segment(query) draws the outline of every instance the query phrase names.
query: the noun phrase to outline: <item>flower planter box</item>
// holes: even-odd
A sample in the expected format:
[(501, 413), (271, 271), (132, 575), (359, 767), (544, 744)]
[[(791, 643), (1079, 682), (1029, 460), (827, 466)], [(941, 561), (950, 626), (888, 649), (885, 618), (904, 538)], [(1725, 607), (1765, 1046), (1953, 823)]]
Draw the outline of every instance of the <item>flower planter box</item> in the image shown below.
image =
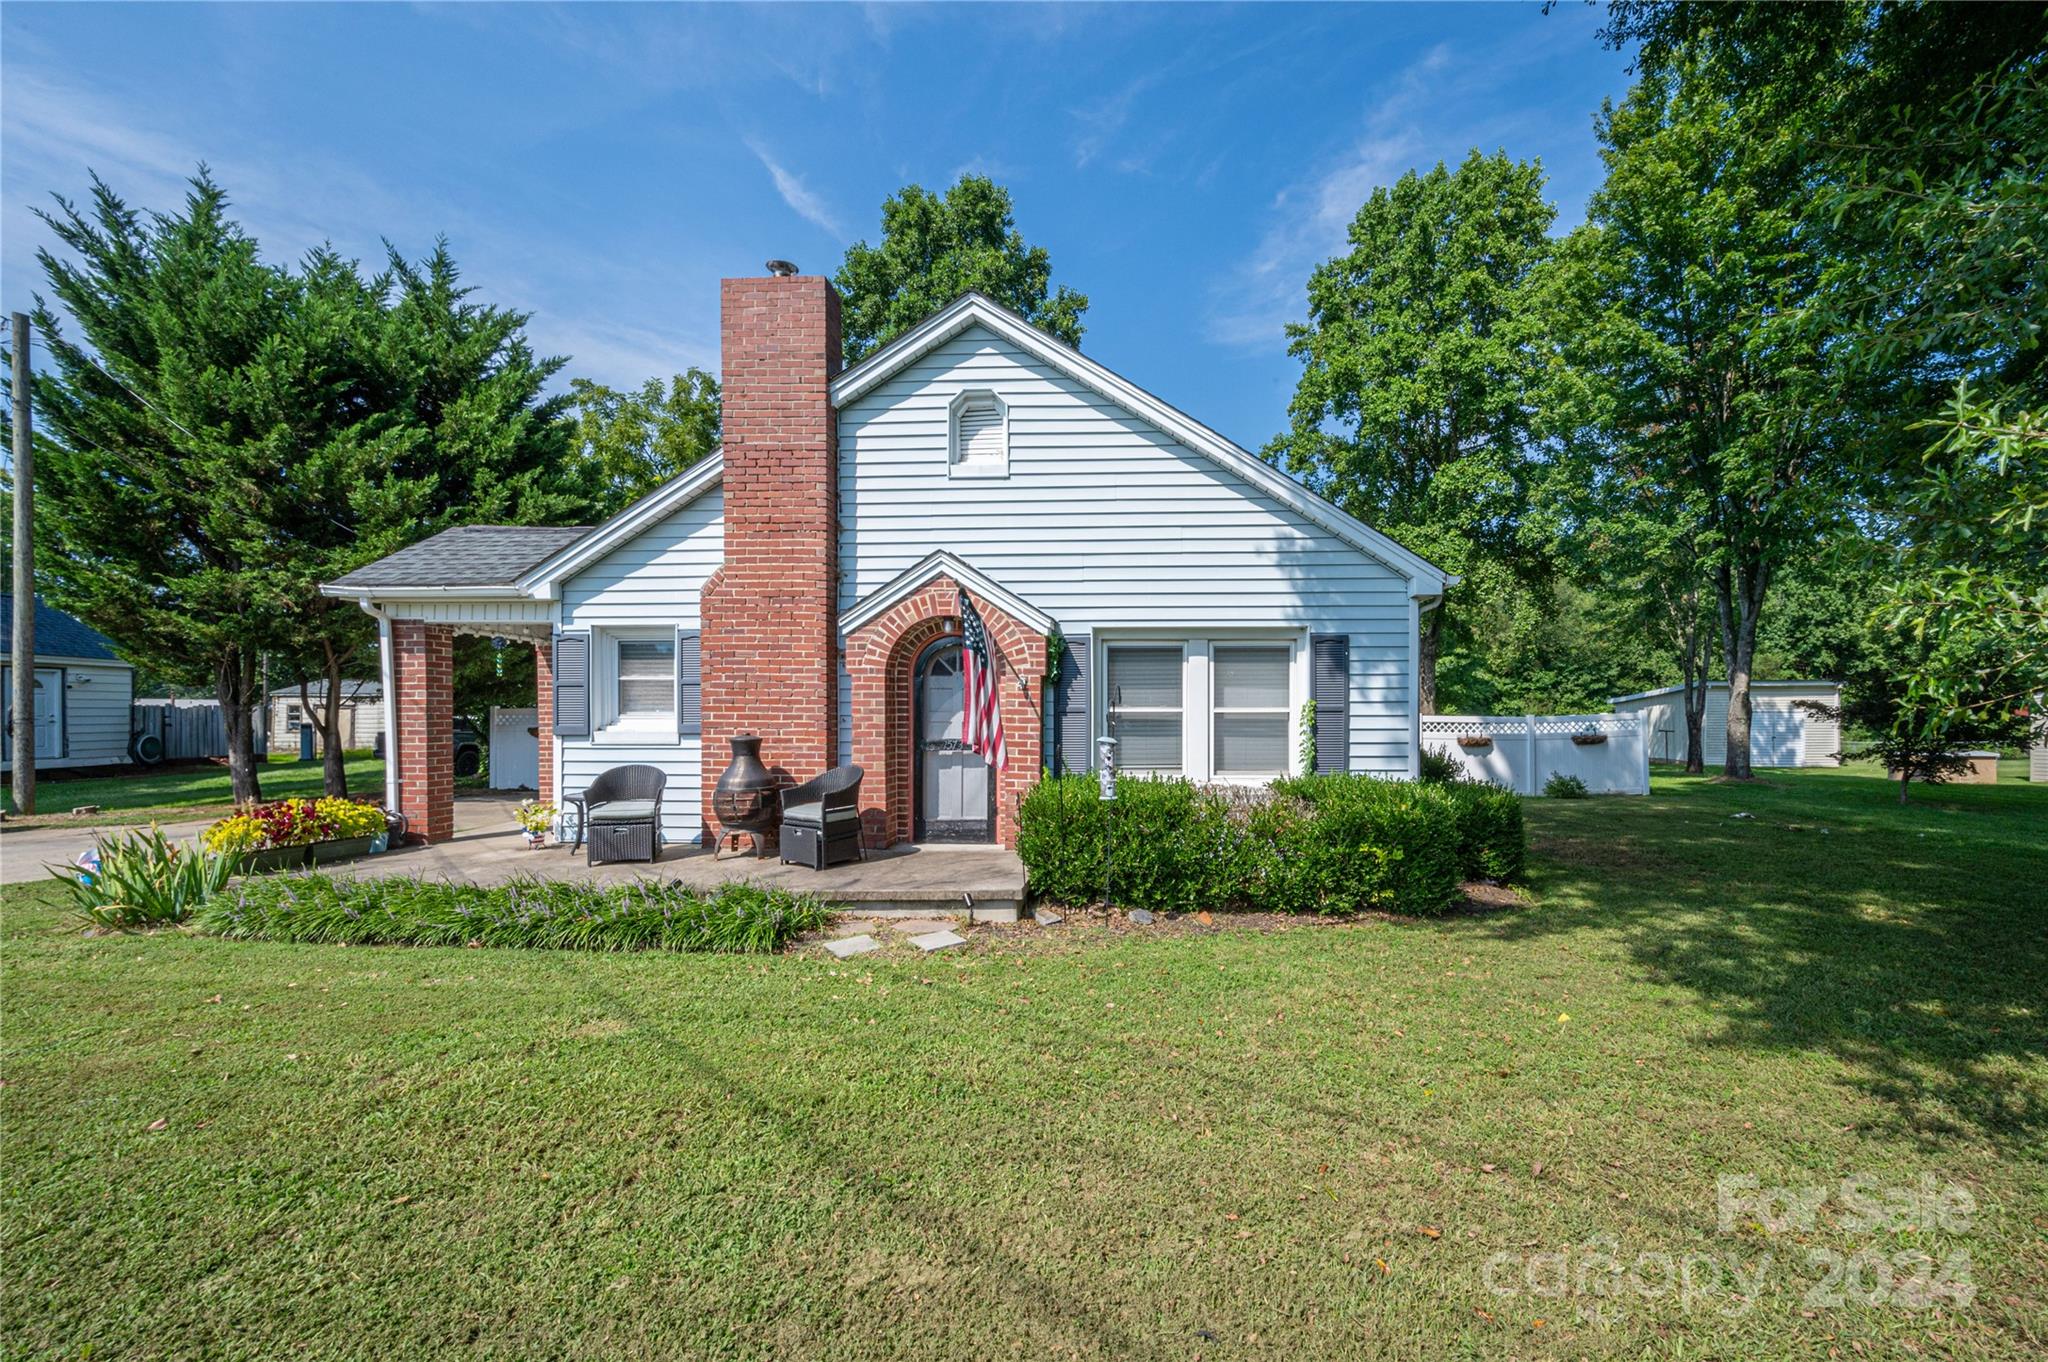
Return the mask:
[(370, 854), (375, 838), (370, 836), (362, 836), (316, 842), (306, 849), (310, 854), (309, 858), (312, 865), (354, 859)]
[(273, 847), (249, 853), (247, 867), (249, 873), (265, 873), (288, 869), (302, 868), (307, 862), (309, 848), (303, 845), (296, 846)]
[(1457, 741), (1461, 748), (1477, 750), (1493, 746), (1493, 739), (1489, 737), (1468, 735), (1459, 737)]
[(1574, 734), (1571, 739), (1576, 746), (1592, 746), (1604, 744), (1608, 740), (1607, 735), (1598, 733), (1589, 734)]

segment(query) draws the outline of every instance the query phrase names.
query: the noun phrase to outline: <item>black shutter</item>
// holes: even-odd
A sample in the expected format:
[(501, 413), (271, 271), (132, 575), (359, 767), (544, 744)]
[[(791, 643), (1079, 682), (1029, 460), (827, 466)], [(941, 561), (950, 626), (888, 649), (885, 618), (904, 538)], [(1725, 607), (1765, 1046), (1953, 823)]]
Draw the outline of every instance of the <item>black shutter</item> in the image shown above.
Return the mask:
[(1349, 636), (1344, 634), (1314, 634), (1311, 638), (1311, 694), (1315, 704), (1316, 773), (1342, 773), (1350, 770), (1349, 717), (1350, 680), (1349, 655)]
[(1058, 726), (1056, 752), (1058, 773), (1080, 772), (1093, 769), (1094, 738), (1090, 717), (1092, 635), (1082, 633), (1066, 636), (1060, 663), (1059, 690), (1056, 712)]
[(701, 734), (701, 706), (700, 635), (698, 631), (678, 628), (676, 632), (675, 662), (676, 674), (676, 697), (675, 704), (678, 737), (693, 737)]
[(557, 634), (554, 641), (553, 660), (554, 735), (567, 738), (587, 738), (590, 732), (590, 677), (589, 656), (590, 638), (588, 633), (565, 633)]

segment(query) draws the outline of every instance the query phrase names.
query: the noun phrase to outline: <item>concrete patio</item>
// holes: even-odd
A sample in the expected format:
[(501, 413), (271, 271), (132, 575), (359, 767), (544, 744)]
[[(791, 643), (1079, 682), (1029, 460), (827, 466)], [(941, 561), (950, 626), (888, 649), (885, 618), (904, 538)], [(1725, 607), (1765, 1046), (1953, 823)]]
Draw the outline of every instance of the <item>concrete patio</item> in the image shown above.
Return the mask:
[(654, 878), (707, 888), (729, 881), (747, 881), (814, 893), (851, 911), (874, 917), (964, 915), (983, 921), (1014, 921), (1025, 904), (1025, 873), (1016, 853), (990, 846), (913, 846), (870, 852), (868, 860), (818, 871), (745, 855), (721, 859), (698, 847), (666, 846), (654, 862), (589, 865), (582, 852), (554, 845), (538, 850), (527, 849), (513, 818), (516, 796), (464, 795), (456, 800), (454, 837), (434, 845), (402, 847), (381, 855), (324, 867), (330, 871), (369, 875), (417, 874), (429, 878), (495, 885), (522, 875), (601, 882)]

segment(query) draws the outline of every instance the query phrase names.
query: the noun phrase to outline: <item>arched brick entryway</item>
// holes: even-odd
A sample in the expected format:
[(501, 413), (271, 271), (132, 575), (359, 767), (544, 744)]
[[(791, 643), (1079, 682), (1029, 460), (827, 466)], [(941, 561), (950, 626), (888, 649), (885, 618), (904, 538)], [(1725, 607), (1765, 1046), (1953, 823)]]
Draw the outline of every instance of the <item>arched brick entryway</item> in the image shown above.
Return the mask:
[[(960, 633), (959, 584), (944, 575), (935, 577), (846, 637), (846, 663), (852, 683), (852, 760), (864, 768), (862, 819), (868, 846), (881, 847), (912, 840), (914, 791), (913, 674), (917, 655), (934, 640)], [(997, 676), (1009, 768), (995, 775), (995, 839), (1001, 846), (1015, 848), (1018, 802), (1040, 776), (1046, 637), (1014, 619), (983, 595), (974, 600), (1000, 657)]]

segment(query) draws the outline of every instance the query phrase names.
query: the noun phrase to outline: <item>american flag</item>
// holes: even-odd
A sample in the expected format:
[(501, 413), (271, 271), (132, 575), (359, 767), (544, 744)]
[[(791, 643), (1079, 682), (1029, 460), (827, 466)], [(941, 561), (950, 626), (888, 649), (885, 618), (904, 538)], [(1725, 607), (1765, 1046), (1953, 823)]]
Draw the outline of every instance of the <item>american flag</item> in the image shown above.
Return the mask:
[(1000, 712), (997, 668), (988, 633), (970, 598), (962, 591), (960, 598), (963, 630), (961, 659), (964, 701), (963, 742), (998, 771), (1007, 770), (1007, 754)]

